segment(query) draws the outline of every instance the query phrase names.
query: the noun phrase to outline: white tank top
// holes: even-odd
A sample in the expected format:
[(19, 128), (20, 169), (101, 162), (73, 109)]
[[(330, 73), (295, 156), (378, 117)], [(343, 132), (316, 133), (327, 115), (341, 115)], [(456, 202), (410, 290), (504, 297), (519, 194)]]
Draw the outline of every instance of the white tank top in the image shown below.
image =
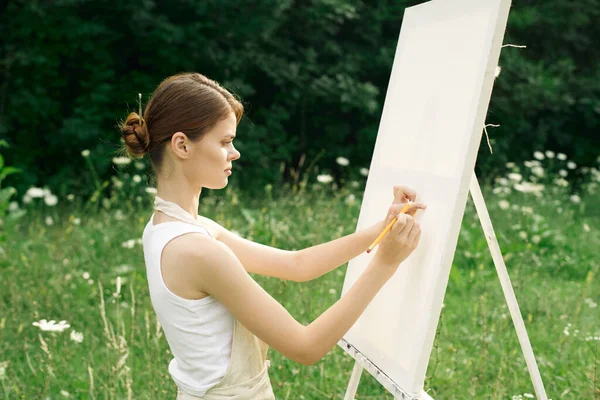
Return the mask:
[(152, 304), (174, 357), (169, 364), (168, 371), (179, 388), (195, 396), (203, 396), (207, 390), (219, 383), (224, 377), (230, 361), (234, 321), (234, 317), (223, 304), (210, 296), (196, 300), (185, 299), (175, 294), (168, 289), (163, 280), (160, 267), (161, 254), (165, 245), (173, 239), (186, 233), (195, 232), (213, 237), (208, 231), (197, 222), (193, 225), (192, 216), (174, 203), (164, 201), (157, 196), (154, 209), (159, 209), (169, 215), (177, 218), (182, 216), (181, 212), (188, 214), (181, 219), (189, 222), (167, 222), (155, 225), (153, 223), (154, 213), (143, 231), (143, 247), (150, 295)]

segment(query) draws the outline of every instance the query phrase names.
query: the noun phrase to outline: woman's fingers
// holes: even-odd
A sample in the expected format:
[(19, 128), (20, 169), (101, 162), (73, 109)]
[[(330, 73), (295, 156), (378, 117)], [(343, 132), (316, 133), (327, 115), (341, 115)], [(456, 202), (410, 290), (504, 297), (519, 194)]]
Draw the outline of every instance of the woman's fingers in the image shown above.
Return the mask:
[(412, 215), (414, 216), (418, 210), (425, 210), (427, 207), (428, 206), (424, 203), (412, 203), (408, 211), (407, 210), (407, 214)]

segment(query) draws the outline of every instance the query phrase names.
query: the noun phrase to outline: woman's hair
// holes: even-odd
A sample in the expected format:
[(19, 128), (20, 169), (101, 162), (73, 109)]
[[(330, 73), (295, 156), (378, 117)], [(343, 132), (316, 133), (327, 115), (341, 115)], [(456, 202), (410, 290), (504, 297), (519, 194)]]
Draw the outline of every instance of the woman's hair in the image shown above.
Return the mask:
[(163, 162), (165, 146), (175, 132), (183, 132), (191, 141), (197, 141), (218, 122), (226, 118), (232, 111), (235, 115), (238, 125), (243, 114), (243, 105), (231, 93), (216, 82), (199, 73), (181, 73), (165, 79), (157, 88), (152, 95), (142, 115), (132, 111), (119, 126), (125, 143), (125, 149), (128, 155), (134, 158), (140, 158), (149, 153), (154, 170), (160, 169)]

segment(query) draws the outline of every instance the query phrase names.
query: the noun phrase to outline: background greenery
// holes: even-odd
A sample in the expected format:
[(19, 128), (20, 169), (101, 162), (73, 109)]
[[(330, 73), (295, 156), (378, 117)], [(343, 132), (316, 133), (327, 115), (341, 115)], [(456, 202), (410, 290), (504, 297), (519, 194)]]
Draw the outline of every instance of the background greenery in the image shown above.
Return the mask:
[[(5, 138), (13, 149), (6, 156), (8, 164), (23, 169), (23, 174), (6, 179), (21, 194), (32, 185), (49, 187), (53, 192), (90, 196), (94, 188), (89, 178), (80, 174), (84, 166), (80, 151), (89, 149), (102, 181), (114, 174), (110, 159), (119, 146), (120, 137), (114, 125), (137, 107), (137, 93), (143, 93), (145, 101), (163, 78), (182, 71), (198, 71), (218, 81), (239, 95), (246, 105), (247, 115), (239, 128), (238, 147), (242, 154), (237, 170), (243, 189), (260, 191), (265, 184), (293, 180), (295, 172), (311, 173), (310, 164), (318, 161), (321, 171), (331, 172), (338, 181), (344, 178), (334, 160), (342, 155), (358, 166), (368, 168), (382, 109), (404, 9), (423, 1), (296, 0), (185, 0), (123, 2), (100, 0), (11, 0), (0, 17), (0, 138)], [(501, 54), (502, 75), (495, 84), (487, 120), (502, 127), (489, 130), (495, 151), (493, 157), (483, 143), (478, 163), (482, 177), (495, 176), (507, 161), (522, 161), (536, 149), (562, 151), (578, 164), (592, 166), (600, 148), (597, 127), (600, 122), (600, 46), (595, 45), (600, 37), (600, 2), (593, 0), (553, 0), (541, 1), (519, 0), (512, 5), (504, 42), (528, 46), (524, 49), (505, 47)]]

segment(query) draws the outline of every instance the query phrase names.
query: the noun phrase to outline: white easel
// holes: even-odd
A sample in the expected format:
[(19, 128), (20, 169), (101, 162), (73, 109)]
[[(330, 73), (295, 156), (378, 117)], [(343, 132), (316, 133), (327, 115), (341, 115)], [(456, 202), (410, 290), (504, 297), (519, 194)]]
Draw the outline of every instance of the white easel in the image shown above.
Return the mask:
[[(510, 313), (534, 388), (537, 398), (541, 400), (547, 400), (547, 397), (525, 326), (500, 248), (494, 230), (476, 175), (473, 172), (469, 190), (485, 235)], [(396, 400), (433, 400), (425, 391), (417, 398), (406, 393), (400, 388), (379, 369), (349, 343), (343, 339), (337, 344), (356, 360), (345, 395), (343, 400), (354, 400), (362, 371), (366, 369), (374, 377), (392, 394)]]

